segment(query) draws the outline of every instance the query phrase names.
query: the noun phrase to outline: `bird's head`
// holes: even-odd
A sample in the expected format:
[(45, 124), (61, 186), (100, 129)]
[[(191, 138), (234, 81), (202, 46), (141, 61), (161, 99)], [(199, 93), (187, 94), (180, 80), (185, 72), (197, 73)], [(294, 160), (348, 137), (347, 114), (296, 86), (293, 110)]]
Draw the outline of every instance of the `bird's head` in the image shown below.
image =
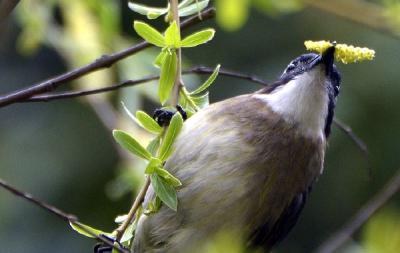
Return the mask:
[(340, 75), (334, 63), (334, 57), (335, 47), (331, 46), (321, 55), (313, 53), (304, 54), (291, 61), (277, 81), (271, 85), (258, 92), (262, 97), (272, 108), (276, 112), (281, 114), (290, 121), (300, 125), (301, 128), (311, 135), (318, 135), (322, 130), (326, 138), (330, 133), (330, 128), (333, 118), (334, 110), (336, 103), (336, 98), (339, 93), (340, 84), (341, 80)]

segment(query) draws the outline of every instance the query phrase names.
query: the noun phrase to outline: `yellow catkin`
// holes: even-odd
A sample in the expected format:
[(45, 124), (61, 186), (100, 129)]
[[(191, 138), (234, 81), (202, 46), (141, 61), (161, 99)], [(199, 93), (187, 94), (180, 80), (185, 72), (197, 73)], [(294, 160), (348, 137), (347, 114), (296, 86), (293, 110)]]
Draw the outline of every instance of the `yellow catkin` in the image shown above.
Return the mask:
[[(375, 55), (375, 51), (365, 47), (361, 48), (362, 47), (355, 47), (351, 45), (341, 44), (336, 44), (335, 47), (336, 48), (335, 53), (335, 60), (343, 62), (345, 64), (357, 62), (365, 60), (372, 60)], [(307, 50), (314, 51), (322, 54), (325, 50), (334, 45), (328, 41), (305, 41), (305, 46)]]

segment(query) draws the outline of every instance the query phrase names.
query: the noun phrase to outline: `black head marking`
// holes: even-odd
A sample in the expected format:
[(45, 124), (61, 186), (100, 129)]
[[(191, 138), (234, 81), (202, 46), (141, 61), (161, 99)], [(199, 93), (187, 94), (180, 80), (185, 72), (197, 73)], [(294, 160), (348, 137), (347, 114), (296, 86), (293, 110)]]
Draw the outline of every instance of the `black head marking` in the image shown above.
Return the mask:
[[(299, 75), (311, 69), (322, 62), (321, 55), (313, 53), (310, 53), (301, 55), (290, 62), (282, 74), (277, 81), (270, 85), (257, 92), (267, 94), (272, 92), (283, 85), (294, 79)], [(329, 99), (328, 106), (328, 112), (327, 117), (325, 121), (325, 125), (324, 132), (326, 137), (330, 136), (331, 129), (331, 125), (333, 120), (337, 97), (339, 93), (341, 78), (336, 66), (332, 63), (333, 59), (332, 60), (327, 66), (325, 71), (328, 83), (327, 90)]]
[(296, 58), (290, 62), (284, 71), (280, 78), (285, 78), (285, 76), (295, 76), (305, 72), (305, 71), (309, 70), (311, 65), (310, 64), (318, 58), (321, 57), (317, 54), (313, 53), (307, 53), (309, 54), (304, 54)]
[(266, 87), (259, 92), (262, 93), (270, 93), (276, 89), (277, 88), (285, 84), (294, 79), (295, 79), (296, 76), (301, 74), (310, 69), (311, 63), (320, 57), (318, 54), (312, 53), (307, 53), (309, 54), (305, 54), (301, 55), (290, 62), (282, 74), (277, 81)]

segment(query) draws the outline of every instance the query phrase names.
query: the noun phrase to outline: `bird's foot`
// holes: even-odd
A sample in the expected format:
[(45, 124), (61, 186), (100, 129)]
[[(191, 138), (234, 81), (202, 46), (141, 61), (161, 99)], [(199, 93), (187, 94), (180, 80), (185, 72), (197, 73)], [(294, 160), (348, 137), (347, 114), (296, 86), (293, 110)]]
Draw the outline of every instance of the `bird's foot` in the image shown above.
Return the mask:
[(187, 119), (187, 114), (183, 109), (181, 106), (177, 105), (176, 107), (176, 111), (173, 111), (165, 109), (156, 109), (153, 115), (153, 119), (155, 119), (160, 126), (164, 127), (169, 125), (172, 118), (175, 113), (178, 112), (180, 113), (184, 121), (185, 120)]
[[(98, 242), (94, 247), (94, 253), (112, 253), (113, 247), (103, 242)], [(117, 243), (120, 247), (128, 251), (130, 250), (126, 248), (119, 242), (114, 239), (102, 234), (100, 236), (111, 243), (112, 244)]]

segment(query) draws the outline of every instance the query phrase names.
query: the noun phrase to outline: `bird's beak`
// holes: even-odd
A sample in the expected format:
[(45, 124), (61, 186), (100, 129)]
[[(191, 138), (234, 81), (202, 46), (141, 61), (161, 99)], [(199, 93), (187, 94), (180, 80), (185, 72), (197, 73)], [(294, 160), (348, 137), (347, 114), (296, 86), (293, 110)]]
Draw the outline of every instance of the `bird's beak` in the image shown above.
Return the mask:
[(321, 63), (325, 65), (326, 74), (329, 75), (332, 71), (334, 62), (334, 58), (335, 46), (331, 46), (321, 55), (319, 55), (313, 59), (311, 63), (310, 62), (310, 67), (312, 68)]
[(326, 50), (322, 55), (321, 60), (324, 65), (325, 65), (326, 69), (326, 73), (328, 76), (332, 72), (334, 61), (335, 46), (332, 46)]

